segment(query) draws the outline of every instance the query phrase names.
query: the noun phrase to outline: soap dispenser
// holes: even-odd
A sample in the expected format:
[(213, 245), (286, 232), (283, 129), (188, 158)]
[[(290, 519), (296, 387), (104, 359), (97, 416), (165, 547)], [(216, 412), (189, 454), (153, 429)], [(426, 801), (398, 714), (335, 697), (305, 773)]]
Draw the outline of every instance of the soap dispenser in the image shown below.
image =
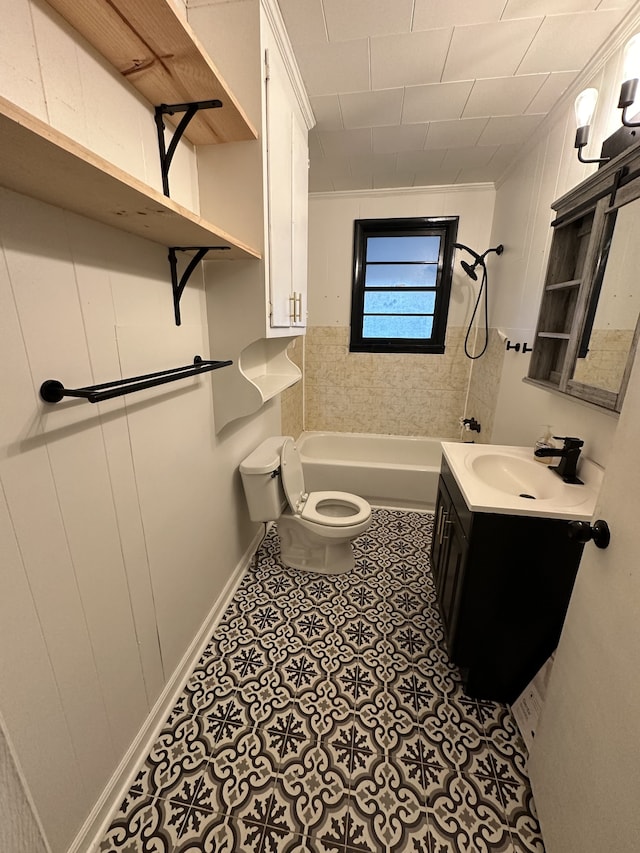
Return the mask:
[[(534, 451), (543, 448), (553, 448), (556, 446), (553, 440), (551, 425), (545, 425), (545, 431), (543, 435), (536, 440), (534, 447)], [(548, 456), (544, 457), (536, 456), (534, 453), (534, 460), (546, 465), (554, 464), (557, 460), (553, 457)]]

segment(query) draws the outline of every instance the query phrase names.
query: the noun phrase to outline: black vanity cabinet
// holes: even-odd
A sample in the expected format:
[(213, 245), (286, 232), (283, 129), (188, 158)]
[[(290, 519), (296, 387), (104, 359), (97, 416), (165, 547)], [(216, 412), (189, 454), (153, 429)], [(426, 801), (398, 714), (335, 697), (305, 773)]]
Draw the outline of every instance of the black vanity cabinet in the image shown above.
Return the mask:
[(567, 536), (568, 521), (470, 511), (447, 463), (443, 457), (438, 492), (432, 548), (432, 566), (449, 655), (462, 671), (466, 694), (472, 697), (512, 703), (557, 646), (583, 548)]

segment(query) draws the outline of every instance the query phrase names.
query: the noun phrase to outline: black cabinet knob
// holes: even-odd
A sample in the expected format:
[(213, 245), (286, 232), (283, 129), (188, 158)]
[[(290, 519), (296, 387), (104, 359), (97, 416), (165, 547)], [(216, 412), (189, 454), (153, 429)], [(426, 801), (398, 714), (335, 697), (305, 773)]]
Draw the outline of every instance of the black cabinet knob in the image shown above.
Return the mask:
[(610, 531), (606, 521), (599, 519), (592, 525), (584, 521), (571, 521), (568, 525), (568, 537), (584, 544), (591, 540), (599, 548), (607, 548), (610, 542)]

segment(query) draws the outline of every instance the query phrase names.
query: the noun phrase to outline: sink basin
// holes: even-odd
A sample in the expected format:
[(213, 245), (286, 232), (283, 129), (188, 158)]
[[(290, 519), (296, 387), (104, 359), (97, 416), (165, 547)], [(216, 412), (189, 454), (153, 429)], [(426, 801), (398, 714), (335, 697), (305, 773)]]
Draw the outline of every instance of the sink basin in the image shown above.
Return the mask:
[(564, 484), (560, 478), (545, 465), (511, 455), (498, 453), (490, 453), (469, 459), (469, 467), (474, 474), (487, 485), (513, 496), (529, 499), (545, 500), (558, 498), (562, 494)]
[(533, 460), (531, 447), (451, 442), (442, 442), (443, 455), (470, 511), (572, 520), (589, 520), (595, 509), (597, 495), (602, 481), (602, 469), (586, 457), (581, 457), (579, 475), (585, 485), (566, 484), (550, 467)]

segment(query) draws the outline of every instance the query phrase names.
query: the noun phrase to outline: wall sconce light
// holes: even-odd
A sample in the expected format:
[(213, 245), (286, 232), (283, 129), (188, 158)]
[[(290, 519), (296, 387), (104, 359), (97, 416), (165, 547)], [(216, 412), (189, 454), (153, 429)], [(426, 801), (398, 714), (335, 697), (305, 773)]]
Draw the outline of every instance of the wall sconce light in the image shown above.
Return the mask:
[(587, 164), (607, 162), (610, 158), (606, 157), (589, 159), (582, 156), (582, 149), (588, 144), (590, 127), (598, 97), (598, 90), (594, 88), (589, 88), (582, 91), (577, 97), (574, 104), (576, 123), (577, 127), (574, 146), (577, 149), (579, 162)]
[(622, 117), (622, 122), (625, 127), (640, 127), (640, 122), (632, 122), (627, 119), (627, 110), (634, 102), (637, 90), (640, 67), (640, 34), (636, 34), (627, 44), (624, 51), (623, 72), (623, 81), (621, 87), (618, 107), (623, 110)]
[(582, 156), (582, 152), (589, 140), (590, 127), (598, 97), (598, 91), (594, 88), (585, 89), (577, 97), (574, 104), (577, 128), (574, 146), (577, 150), (580, 163), (590, 164), (595, 163), (601, 165), (620, 155), (632, 145), (637, 144), (640, 140), (640, 112), (629, 118), (628, 113), (634, 104), (637, 111), (640, 107), (640, 102), (635, 104), (636, 97), (640, 81), (640, 33), (636, 33), (628, 42), (624, 50), (623, 69), (623, 81), (621, 85), (618, 108), (622, 110), (622, 126), (602, 142), (601, 157), (591, 159)]

